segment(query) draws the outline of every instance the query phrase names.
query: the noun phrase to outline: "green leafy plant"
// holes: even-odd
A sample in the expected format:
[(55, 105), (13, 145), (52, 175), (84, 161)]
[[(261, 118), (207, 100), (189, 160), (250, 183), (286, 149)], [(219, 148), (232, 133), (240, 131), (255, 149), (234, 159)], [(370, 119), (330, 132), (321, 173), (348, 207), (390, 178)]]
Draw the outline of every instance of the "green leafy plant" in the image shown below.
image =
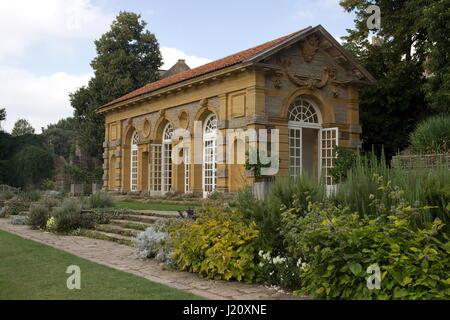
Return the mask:
[[(392, 206), (385, 206), (383, 200), (375, 195), (371, 195), (371, 208), (374, 213), (367, 217), (351, 212), (348, 207), (336, 206), (329, 202), (321, 203), (311, 203), (305, 213), (293, 208), (283, 214), (283, 226), (282, 231), (286, 236), (288, 250), (291, 256), (304, 262), (300, 274), (302, 288), (299, 293), (306, 293), (314, 298), (329, 299), (450, 299), (450, 274), (448, 267), (450, 260), (450, 242), (448, 237), (443, 231), (444, 224), (438, 219), (419, 228), (414, 227), (414, 217), (431, 209), (415, 206), (405, 200), (403, 190), (392, 186), (390, 182), (385, 183), (382, 177), (375, 176), (380, 191), (392, 200)], [(374, 265), (379, 267), (381, 272), (381, 288), (377, 290), (368, 290), (366, 268)]]
[(336, 146), (335, 150), (337, 157), (332, 168), (329, 169), (329, 172), (334, 182), (335, 183), (339, 183), (345, 181), (347, 177), (348, 171), (353, 168), (356, 162), (356, 153), (349, 149), (344, 147)]
[(174, 248), (173, 256), (180, 269), (196, 273), (206, 278), (227, 280), (234, 279), (241, 281), (250, 282), (258, 280), (260, 271), (256, 261), (257, 249), (254, 241), (258, 236), (258, 231), (254, 222), (247, 222), (238, 211), (225, 212), (215, 208), (210, 208), (209, 210), (198, 214), (196, 220), (185, 219), (185, 223), (177, 226), (170, 231), (171, 242)]
[(450, 152), (450, 114), (439, 115), (431, 117), (418, 124), (415, 130), (410, 134), (410, 140), (412, 151), (417, 154), (428, 154), (432, 153), (441, 154)]
[[(245, 169), (253, 172), (255, 178), (260, 178), (262, 177), (261, 170), (263, 168), (268, 168), (271, 166), (271, 162), (264, 164), (261, 162), (260, 155), (261, 151), (259, 149), (251, 148), (246, 154), (244, 167)], [(253, 163), (252, 159), (256, 159), (256, 163)], [(263, 153), (267, 156), (267, 152)]]

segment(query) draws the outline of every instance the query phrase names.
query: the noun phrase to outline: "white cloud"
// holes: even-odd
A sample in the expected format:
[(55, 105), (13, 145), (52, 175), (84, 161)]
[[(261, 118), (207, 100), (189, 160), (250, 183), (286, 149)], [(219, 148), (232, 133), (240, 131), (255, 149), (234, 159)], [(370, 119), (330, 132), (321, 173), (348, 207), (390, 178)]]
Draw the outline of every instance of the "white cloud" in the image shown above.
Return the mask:
[(114, 17), (110, 15), (103, 13), (100, 8), (91, 4), (90, 0), (73, 0), (69, 1), (53, 0), (24, 0), (6, 1), (2, 0), (0, 3), (0, 39), (2, 39), (2, 45), (0, 49), (0, 61), (24, 56), (30, 54), (29, 50), (33, 45), (46, 46), (50, 46), (55, 49), (61, 48), (62, 51), (67, 51), (68, 47), (72, 50), (76, 49), (73, 44), (73, 40), (82, 39), (94, 39), (107, 30)]
[(212, 61), (210, 59), (189, 55), (182, 51), (175, 48), (165, 47), (161, 47), (160, 49), (163, 57), (163, 63), (162, 69), (166, 70), (173, 66), (179, 59), (185, 59), (186, 64), (191, 68), (194, 68)]
[(92, 75), (91, 74), (77, 75), (70, 75), (64, 72), (60, 72), (47, 76), (40, 76), (19, 68), (4, 67), (0, 66), (0, 108), (6, 107), (7, 115), (7, 119), (1, 126), (10, 133), (16, 120), (20, 118), (24, 118), (28, 120), (39, 134), (41, 128), (51, 123), (56, 123), (58, 120), (72, 115), (73, 111), (70, 105), (68, 94), (74, 91), (81, 86), (86, 84)]

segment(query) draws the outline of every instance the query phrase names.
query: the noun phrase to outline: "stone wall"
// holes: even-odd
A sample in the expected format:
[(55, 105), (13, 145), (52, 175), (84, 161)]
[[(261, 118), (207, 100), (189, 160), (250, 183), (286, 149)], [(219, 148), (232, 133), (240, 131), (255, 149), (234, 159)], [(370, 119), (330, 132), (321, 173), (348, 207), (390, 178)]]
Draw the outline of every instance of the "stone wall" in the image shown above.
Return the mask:
[(412, 169), (421, 168), (432, 168), (440, 166), (447, 164), (447, 166), (450, 170), (450, 153), (446, 154), (442, 154), (418, 155), (394, 156), (392, 159), (392, 166), (398, 168)]

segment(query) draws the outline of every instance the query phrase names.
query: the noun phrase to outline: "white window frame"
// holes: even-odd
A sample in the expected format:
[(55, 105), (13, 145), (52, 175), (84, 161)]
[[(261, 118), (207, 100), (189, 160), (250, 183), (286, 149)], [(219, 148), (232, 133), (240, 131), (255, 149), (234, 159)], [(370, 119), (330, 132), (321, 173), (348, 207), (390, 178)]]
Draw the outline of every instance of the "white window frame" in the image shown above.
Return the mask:
[(322, 117), (319, 108), (311, 101), (302, 97), (298, 97), (289, 107), (288, 115), (289, 119), (288, 124), (288, 136), (289, 158), (289, 176), (296, 176), (302, 173), (303, 163), (302, 165), (303, 147), (303, 128), (308, 128), (320, 130), (322, 129)]
[(137, 191), (138, 183), (138, 149), (139, 135), (137, 131), (135, 131), (132, 136), (131, 140), (130, 149), (130, 189), (132, 192)]
[(203, 131), (203, 149), (202, 182), (203, 194), (205, 198), (216, 189), (217, 185), (217, 118), (215, 114), (210, 114), (205, 120)]
[(319, 143), (319, 150), (320, 154), (319, 161), (319, 170), (321, 178), (324, 179), (326, 185), (330, 186), (335, 184), (332, 178), (329, 173), (329, 171), (334, 165), (337, 155), (334, 147), (339, 145), (339, 131), (337, 127), (334, 128), (325, 128), (320, 130)]
[(163, 132), (162, 151), (162, 192), (165, 193), (171, 191), (172, 185), (172, 145), (173, 127), (169, 122), (165, 127)]

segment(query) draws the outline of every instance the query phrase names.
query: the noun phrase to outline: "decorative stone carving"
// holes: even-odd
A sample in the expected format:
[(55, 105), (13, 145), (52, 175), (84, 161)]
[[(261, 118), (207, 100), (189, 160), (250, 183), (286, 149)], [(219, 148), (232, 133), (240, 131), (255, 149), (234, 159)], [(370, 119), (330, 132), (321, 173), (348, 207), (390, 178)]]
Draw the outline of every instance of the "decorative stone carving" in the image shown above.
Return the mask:
[(164, 117), (165, 115), (165, 109), (161, 109), (160, 111), (159, 109), (159, 115), (160, 117)]
[(302, 43), (300, 51), (303, 58), (305, 62), (311, 62), (313, 58), (317, 52), (319, 48), (319, 40), (317, 36), (313, 35), (309, 37)]
[(339, 95), (339, 86), (343, 85), (347, 82), (337, 80), (337, 69), (333, 67), (324, 67), (323, 70), (321, 79), (317, 79), (295, 74), (290, 71), (291, 62), (286, 59), (282, 59), (278, 61), (287, 77), (292, 83), (300, 88), (318, 89), (322, 89), (329, 84), (332, 95), (336, 99)]
[(283, 88), (282, 87), (282, 81), (283, 74), (280, 72), (273, 72), (271, 76), (272, 83), (274, 87), (274, 88), (279, 89)]
[(208, 104), (208, 99), (206, 98), (204, 98), (200, 100), (200, 106), (202, 107), (206, 107)]

